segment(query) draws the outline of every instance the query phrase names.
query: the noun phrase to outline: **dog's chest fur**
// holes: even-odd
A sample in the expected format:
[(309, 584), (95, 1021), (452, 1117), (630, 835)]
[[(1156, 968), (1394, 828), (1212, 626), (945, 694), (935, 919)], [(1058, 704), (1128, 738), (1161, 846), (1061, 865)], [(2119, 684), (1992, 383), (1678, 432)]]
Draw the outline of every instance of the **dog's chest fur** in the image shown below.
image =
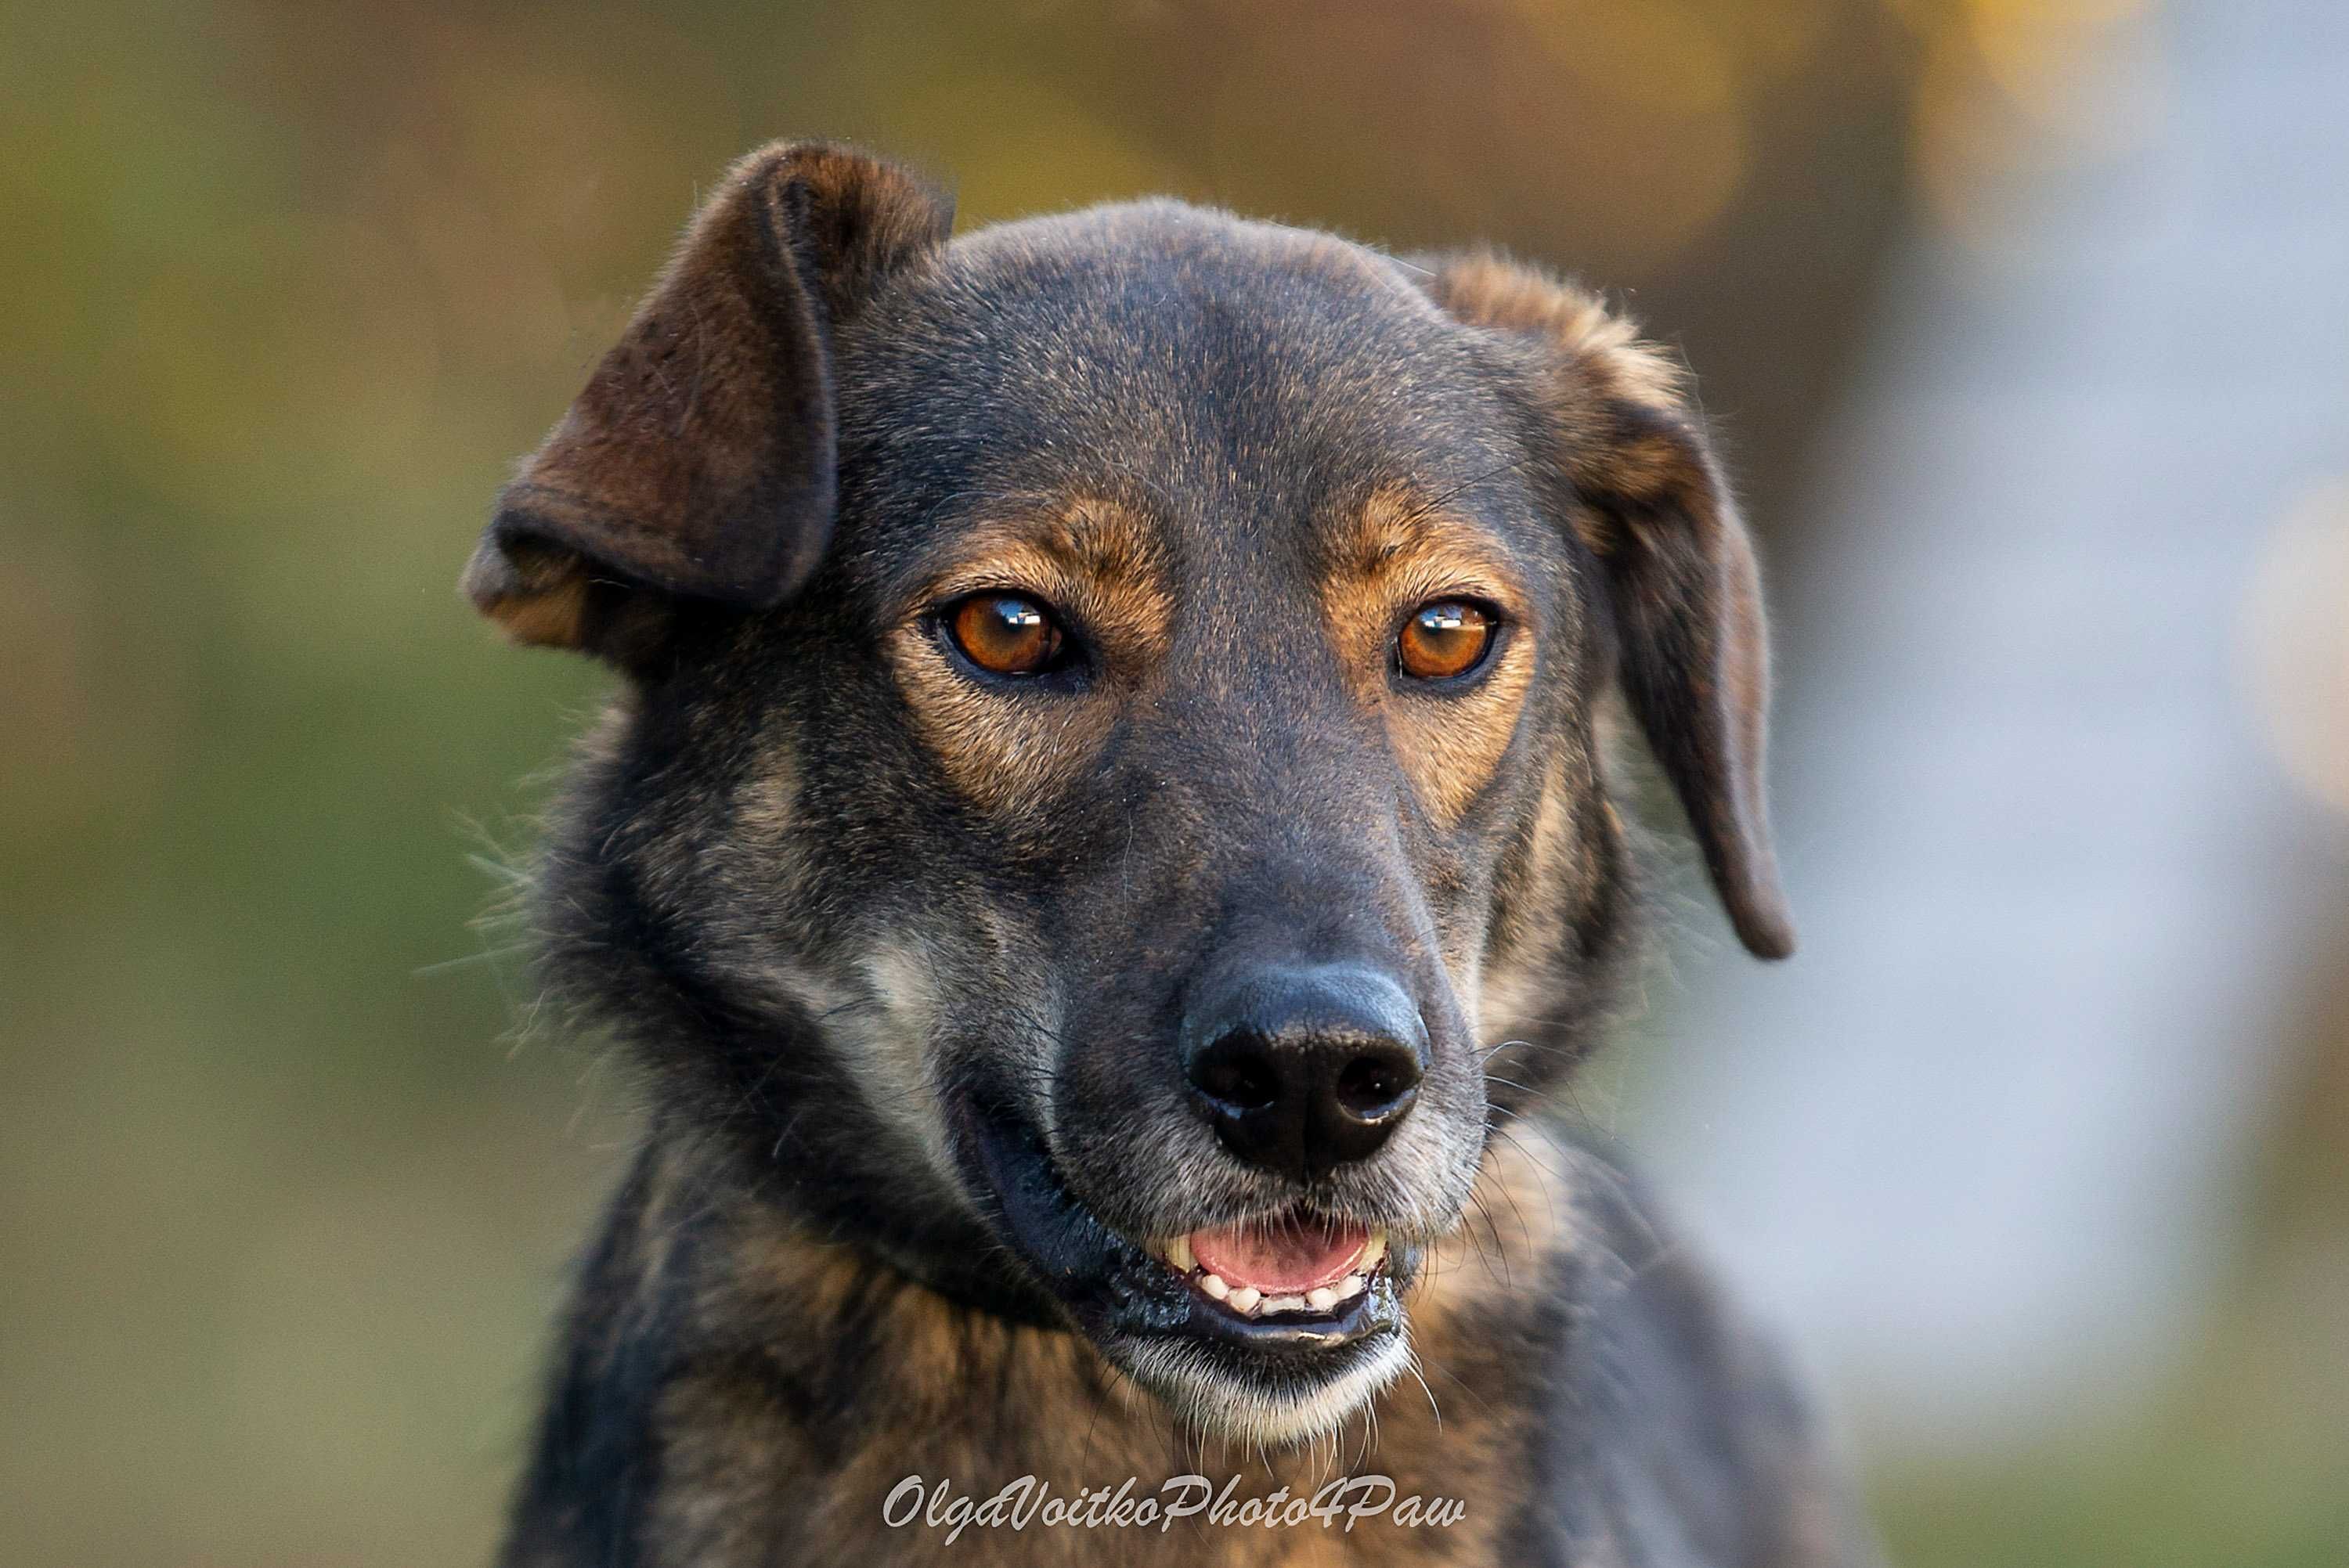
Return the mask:
[[(597, 1561), (617, 1564), (952, 1563), (1311, 1564), (1325, 1563), (1798, 1563), (1837, 1561), (1840, 1511), (1774, 1367), (1719, 1315), (1702, 1283), (1651, 1227), (1621, 1173), (1598, 1152), (1526, 1131), (1487, 1176), (1473, 1222), (1436, 1259), (1413, 1299), (1421, 1367), (1330, 1445), (1252, 1453), (1188, 1433), (1071, 1333), (1017, 1325), (957, 1305), (849, 1249), (811, 1238), (729, 1180), (724, 1161), (689, 1140), (647, 1147), (583, 1281), (543, 1448), (526, 1483), (506, 1560), (514, 1568)], [(1462, 1504), (1454, 1523), (1410, 1526), (1384, 1515), (1273, 1528), (1187, 1519), (1168, 1528), (1029, 1524), (1024, 1528), (887, 1523), (888, 1498), (908, 1476), (978, 1501), (1027, 1477), (1061, 1500), (1129, 1480), (1136, 1500), (1194, 1474), (1233, 1499), (1309, 1496), (1338, 1478), (1384, 1476), (1402, 1498)]]

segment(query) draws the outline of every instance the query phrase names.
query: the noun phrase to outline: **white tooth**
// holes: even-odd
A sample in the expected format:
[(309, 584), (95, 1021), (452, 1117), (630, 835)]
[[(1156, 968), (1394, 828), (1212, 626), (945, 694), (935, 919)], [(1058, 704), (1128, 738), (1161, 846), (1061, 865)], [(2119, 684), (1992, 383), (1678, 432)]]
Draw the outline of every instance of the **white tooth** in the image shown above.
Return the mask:
[(1175, 1238), (1168, 1243), (1166, 1250), (1167, 1260), (1180, 1272), (1187, 1274), (1195, 1267), (1195, 1262), (1187, 1236), (1184, 1235)]
[(1253, 1316), (1261, 1299), (1261, 1293), (1254, 1287), (1245, 1285), (1231, 1291), (1226, 1298), (1227, 1305), (1243, 1315)]
[(1306, 1305), (1305, 1298), (1300, 1295), (1284, 1295), (1265, 1299), (1261, 1309), (1264, 1314), (1282, 1314), (1302, 1311)]
[(1349, 1274), (1337, 1286), (1334, 1294), (1338, 1300), (1350, 1300), (1362, 1293), (1366, 1288), (1366, 1281), (1361, 1274)]
[(1230, 1288), (1220, 1276), (1212, 1273), (1208, 1273), (1202, 1275), (1197, 1282), (1199, 1288), (1215, 1299), (1225, 1300), (1230, 1293)]
[(1339, 1299), (1337, 1292), (1330, 1287), (1318, 1287), (1308, 1292), (1305, 1298), (1306, 1304), (1316, 1312), (1327, 1312)]
[(1387, 1242), (1386, 1232), (1382, 1230), (1373, 1233), (1353, 1266), (1355, 1273), (1368, 1274), (1385, 1255)]

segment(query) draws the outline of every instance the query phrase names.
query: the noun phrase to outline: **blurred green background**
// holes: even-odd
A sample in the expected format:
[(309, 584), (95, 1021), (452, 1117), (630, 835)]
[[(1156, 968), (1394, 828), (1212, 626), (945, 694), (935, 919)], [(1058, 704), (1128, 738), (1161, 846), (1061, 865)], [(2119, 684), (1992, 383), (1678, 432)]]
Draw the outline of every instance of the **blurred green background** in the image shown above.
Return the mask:
[[(452, 591), (490, 495), (570, 398), (709, 181), (740, 151), (777, 134), (843, 136), (910, 158), (957, 188), (961, 224), (1161, 190), (1406, 246), (1486, 237), (1603, 282), (1695, 360), (1771, 552), (1798, 551), (1806, 443), (1852, 365), (1900, 235), (1995, 233), (1994, 177), (2013, 163), (2104, 157), (2066, 101), (2067, 73), (2137, 6), (1893, 0), (901, 5), (502, 5), (0, 3), (0, 1562), (27, 1564), (381, 1564), (482, 1561), (495, 1534), (564, 1263), (614, 1173), (626, 1123), (589, 1051), (515, 1033), (532, 998), (487, 910), (499, 889), (474, 858), (528, 842), (546, 774), (605, 685), (593, 669), (503, 649)], [(2297, 1005), (2291, 1109), (2263, 1133), (2261, 1181), (2189, 1365), (2105, 1440), (1927, 1462), (1870, 1455), (1883, 1520), (1907, 1563), (2333, 1564), (2349, 1560), (2342, 1301), (2349, 1299), (2349, 1027), (2335, 970)], [(2312, 1269), (2327, 1317), (2275, 1309), (2279, 1273)]]

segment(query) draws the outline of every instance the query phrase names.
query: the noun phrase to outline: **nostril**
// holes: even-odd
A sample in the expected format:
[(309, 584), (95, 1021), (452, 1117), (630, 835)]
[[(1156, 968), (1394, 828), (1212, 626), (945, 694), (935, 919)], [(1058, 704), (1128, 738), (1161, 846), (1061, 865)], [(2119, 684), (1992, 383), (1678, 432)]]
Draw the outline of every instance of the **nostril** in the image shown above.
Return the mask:
[(1422, 1071), (1416, 1056), (1394, 1040), (1380, 1038), (1330, 1045), (1319, 1056), (1304, 1137), (1309, 1169), (1326, 1170), (1349, 1161), (1366, 1160), (1378, 1151), (1396, 1127), (1405, 1119), (1416, 1099)]
[(1378, 1122), (1392, 1117), (1413, 1098), (1420, 1075), (1416, 1063), (1405, 1055), (1382, 1053), (1359, 1055), (1342, 1068), (1332, 1089), (1338, 1106), (1344, 1114), (1359, 1121)]
[(1253, 1029), (1233, 1030), (1210, 1043), (1189, 1066), (1188, 1076), (1200, 1109), (1206, 1113), (1222, 1144), (1240, 1158), (1257, 1165), (1303, 1176), (1306, 1170), (1305, 1137), (1309, 1096), (1297, 1071), (1298, 1057)]
[(1247, 1036), (1227, 1037), (1202, 1057), (1192, 1075), (1194, 1084), (1205, 1097), (1242, 1114), (1271, 1107), (1281, 1094), (1281, 1082), (1261, 1042)]

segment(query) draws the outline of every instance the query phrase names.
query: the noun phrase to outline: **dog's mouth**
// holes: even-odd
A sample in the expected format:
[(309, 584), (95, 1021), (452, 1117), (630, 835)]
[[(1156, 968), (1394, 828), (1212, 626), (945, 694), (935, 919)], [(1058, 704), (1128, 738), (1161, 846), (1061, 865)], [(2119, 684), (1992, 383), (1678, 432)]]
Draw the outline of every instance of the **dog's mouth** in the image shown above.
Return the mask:
[(1387, 1251), (1386, 1231), (1297, 1211), (1262, 1220), (1191, 1232), (1152, 1248), (1212, 1307), (1242, 1321), (1319, 1318), (1332, 1321), (1381, 1278)]
[(1297, 1206), (1139, 1245), (1104, 1225), (1063, 1181), (1040, 1136), (1019, 1115), (966, 1101), (957, 1111), (958, 1161), (1026, 1273), (1104, 1354), (1201, 1422), (1283, 1440), (1328, 1427), (1401, 1370), (1405, 1316), (1400, 1295), (1415, 1254), (1378, 1226)]

